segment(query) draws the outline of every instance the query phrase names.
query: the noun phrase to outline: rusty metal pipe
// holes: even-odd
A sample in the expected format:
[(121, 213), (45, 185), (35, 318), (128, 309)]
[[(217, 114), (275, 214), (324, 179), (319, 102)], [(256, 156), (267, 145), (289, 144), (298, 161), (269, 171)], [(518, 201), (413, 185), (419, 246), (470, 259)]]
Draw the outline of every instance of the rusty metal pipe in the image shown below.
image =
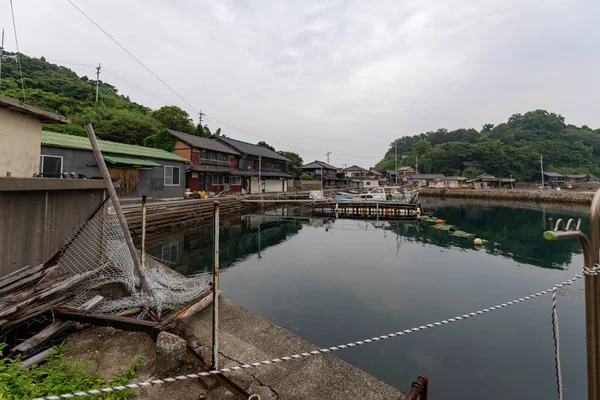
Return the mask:
[(212, 361), (212, 365), (215, 370), (219, 369), (218, 360), (218, 351), (219, 345), (218, 341), (219, 323), (218, 305), (219, 301), (219, 263), (220, 223), (219, 219), (220, 203), (215, 201), (214, 206), (214, 253), (213, 276), (213, 323), (212, 342), (213, 346)]
[[(586, 304), (586, 329), (588, 372), (588, 400), (595, 400), (600, 399), (600, 347), (598, 335), (600, 331), (600, 322), (598, 306), (600, 305), (600, 284), (598, 275), (591, 276), (585, 275)], [(600, 190), (598, 190), (593, 197), (591, 208), (590, 225), (591, 261), (589, 267), (597, 265), (600, 261)]]
[(417, 379), (417, 381), (413, 382), (411, 390), (406, 396), (405, 400), (427, 400), (428, 378), (422, 375), (421, 375)]

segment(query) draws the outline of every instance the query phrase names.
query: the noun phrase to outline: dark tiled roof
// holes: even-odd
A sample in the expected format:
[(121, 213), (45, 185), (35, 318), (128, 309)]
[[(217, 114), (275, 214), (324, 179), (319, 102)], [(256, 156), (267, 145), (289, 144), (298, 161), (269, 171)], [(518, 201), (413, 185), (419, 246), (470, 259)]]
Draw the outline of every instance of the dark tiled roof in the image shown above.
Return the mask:
[(259, 156), (272, 159), (284, 161), (290, 161), (285, 157), (264, 147), (249, 143), (229, 138), (220, 137), (216, 140), (218, 140), (237, 150), (238, 151), (243, 154), (247, 154), (255, 156)]
[(446, 177), (442, 174), (407, 174), (405, 179), (418, 179), (416, 180), (425, 179), (438, 179)]
[(168, 129), (168, 132), (176, 138), (187, 144), (192, 147), (197, 148), (216, 151), (230, 154), (239, 155), (239, 153), (231, 148), (216, 140), (189, 134)]
[(551, 172), (545, 172), (544, 175), (552, 177), (562, 177), (565, 175), (559, 174), (561, 173)]
[(316, 160), (312, 162), (303, 166), (302, 169), (320, 169), (321, 167), (325, 169), (337, 170), (338, 168), (326, 163), (321, 161)]
[(356, 165), (353, 165), (353, 166), (345, 168), (344, 171), (357, 171), (369, 173), (370, 171), (364, 168), (360, 167)]
[(64, 117), (41, 109), (24, 103), (11, 97), (0, 94), (0, 106), (23, 114), (27, 114), (35, 117), (44, 123), (54, 123), (69, 124), (71, 123), (70, 119)]
[(234, 168), (229, 167), (217, 166), (205, 165), (199, 164), (201, 165), (194, 165), (190, 167), (190, 171), (191, 170), (199, 172), (222, 173), (233, 175), (240, 176), (244, 175), (244, 173)]
[(376, 169), (371, 169), (370, 167), (369, 172), (370, 173), (374, 175), (379, 176), (381, 175), (381, 172), (377, 171)]

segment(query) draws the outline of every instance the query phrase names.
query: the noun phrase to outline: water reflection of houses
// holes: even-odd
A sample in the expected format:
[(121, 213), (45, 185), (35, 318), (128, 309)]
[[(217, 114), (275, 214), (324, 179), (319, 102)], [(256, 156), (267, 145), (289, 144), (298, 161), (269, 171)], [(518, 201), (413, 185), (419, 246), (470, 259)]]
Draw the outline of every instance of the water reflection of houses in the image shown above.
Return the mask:
[[(237, 262), (252, 256), (256, 256), (270, 247), (280, 244), (298, 233), (301, 229), (303, 224), (309, 223), (308, 218), (289, 217), (278, 215), (249, 215), (238, 218), (224, 221), (220, 231), (220, 267), (225, 269)], [(178, 272), (186, 275), (211, 271), (213, 260), (213, 234), (212, 229), (205, 227), (182, 231), (157, 238), (147, 244), (147, 250), (150, 255), (166, 261), (170, 267)]]

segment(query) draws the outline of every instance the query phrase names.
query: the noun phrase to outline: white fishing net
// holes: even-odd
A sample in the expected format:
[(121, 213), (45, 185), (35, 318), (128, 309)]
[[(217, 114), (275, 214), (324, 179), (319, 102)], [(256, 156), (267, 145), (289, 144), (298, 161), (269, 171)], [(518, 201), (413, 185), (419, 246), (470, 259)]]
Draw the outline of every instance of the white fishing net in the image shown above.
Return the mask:
[[(84, 276), (83, 280), (74, 288), (75, 298), (63, 306), (77, 309), (95, 295), (101, 294), (106, 299), (93, 311), (98, 312), (116, 314), (139, 307), (150, 307), (159, 315), (166, 310), (177, 309), (197, 298), (209, 289), (210, 277), (206, 275), (189, 278), (177, 274), (154, 259), (147, 258), (146, 266), (143, 270), (151, 293), (141, 293), (139, 289), (139, 280), (134, 271), (134, 264), (111, 200), (109, 198), (90, 220), (82, 224), (73, 231), (61, 249), (56, 264), (59, 271), (72, 276)], [(146, 314), (141, 313), (141, 318)]]

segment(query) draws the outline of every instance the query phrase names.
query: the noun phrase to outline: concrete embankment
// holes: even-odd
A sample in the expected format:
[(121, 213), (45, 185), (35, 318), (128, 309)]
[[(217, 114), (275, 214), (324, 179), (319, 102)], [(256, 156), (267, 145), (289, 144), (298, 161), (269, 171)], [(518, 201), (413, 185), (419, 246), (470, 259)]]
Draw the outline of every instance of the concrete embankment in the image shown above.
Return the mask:
[[(235, 383), (250, 394), (258, 394), (262, 400), (306, 400), (345, 400), (355, 398), (375, 400), (397, 400), (405, 398), (400, 391), (343, 361), (332, 354), (322, 354), (233, 372), (226, 374)], [(223, 368), (316, 350), (316, 346), (306, 341), (231, 301), (221, 298), (219, 306), (220, 319), (219, 332), (219, 367)], [(110, 328), (96, 328), (68, 338), (67, 357), (72, 360), (90, 360), (92, 365), (105, 378), (128, 367), (129, 363), (139, 355), (144, 357), (135, 382), (155, 379), (156, 346), (147, 334), (120, 331)], [(140, 389), (137, 393), (137, 398), (149, 400), (195, 400), (199, 398), (222, 400), (234, 398), (225, 387), (219, 386), (210, 391), (202, 380), (188, 380)], [(205, 360), (211, 360), (212, 311), (210, 307), (187, 321), (182, 328), (183, 334), (195, 350), (201, 353)], [(184, 366), (179, 370), (172, 371), (172, 376), (193, 372), (193, 366)], [(415, 370), (415, 377), (407, 378), (406, 387), (409, 391), (412, 380), (419, 374)]]
[(497, 189), (424, 189), (420, 191), (420, 197), (478, 199), (486, 200), (490, 199), (501, 200), (528, 201), (535, 202), (562, 203), (591, 204), (594, 192), (577, 192), (565, 190), (558, 191), (554, 190)]

